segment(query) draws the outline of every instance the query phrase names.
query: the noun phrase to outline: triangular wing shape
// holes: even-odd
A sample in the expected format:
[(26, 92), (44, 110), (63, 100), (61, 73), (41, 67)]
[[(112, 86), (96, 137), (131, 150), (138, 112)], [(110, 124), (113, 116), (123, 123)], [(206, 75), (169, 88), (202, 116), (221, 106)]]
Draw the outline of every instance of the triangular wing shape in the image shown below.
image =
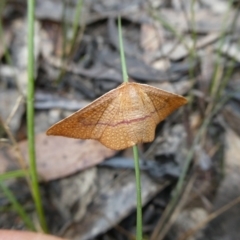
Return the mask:
[(144, 93), (145, 93), (152, 103), (158, 116), (158, 119), (157, 124), (162, 121), (173, 112), (177, 109), (183, 105), (187, 104), (187, 99), (179, 95), (175, 94), (159, 89), (158, 88), (143, 84), (141, 84), (142, 88), (141, 88)]
[[(117, 110), (115, 108), (113, 103), (117, 96), (118, 88), (107, 93), (100, 97), (84, 108), (80, 110), (50, 127), (47, 132), (47, 135), (55, 135), (69, 137), (73, 138), (88, 139), (99, 139), (106, 126), (106, 121), (110, 121), (111, 118)], [(98, 124), (99, 120), (102, 123)]]

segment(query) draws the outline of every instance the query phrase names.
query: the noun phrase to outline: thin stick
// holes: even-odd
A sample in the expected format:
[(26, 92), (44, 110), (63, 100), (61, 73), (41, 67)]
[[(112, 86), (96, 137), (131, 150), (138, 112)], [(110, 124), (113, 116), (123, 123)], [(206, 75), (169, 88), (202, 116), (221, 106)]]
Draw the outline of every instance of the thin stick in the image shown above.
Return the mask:
[[(3, 128), (11, 141), (11, 142), (13, 145), (15, 149), (16, 153), (17, 160), (20, 168), (24, 170), (25, 170), (26, 174), (28, 172), (28, 168), (25, 161), (17, 142), (14, 137), (14, 136), (9, 127), (2, 119), (0, 116), (0, 123), (3, 127)], [(30, 181), (27, 177), (27, 180), (30, 187)]]
[(160, 240), (164, 239), (164, 238), (168, 232), (172, 225), (174, 223), (178, 216), (180, 212), (183, 208), (186, 203), (189, 196), (190, 192), (191, 191), (196, 178), (196, 174), (194, 174), (188, 182), (180, 199), (176, 207), (173, 211), (171, 216), (170, 217), (168, 222), (164, 226), (159, 234), (157, 239)]
[(28, 57), (28, 84), (27, 107), (27, 120), (28, 140), (29, 162), (30, 167), (30, 171), (32, 190), (34, 200), (40, 223), (42, 228), (46, 233), (47, 227), (43, 210), (38, 181), (37, 171), (36, 167), (35, 150), (35, 145), (34, 122), (34, 22), (35, 0), (28, 0)]
[[(138, 149), (136, 145), (134, 147), (133, 145), (133, 150), (135, 166), (136, 185), (137, 203), (137, 226), (136, 235), (137, 235), (136, 239), (138, 240), (142, 240), (142, 209), (141, 190), (141, 182), (140, 171), (139, 162)], [(122, 35), (121, 24), (121, 19), (119, 15), (118, 20), (119, 42), (120, 48), (121, 62), (123, 77), (124, 82), (128, 82), (128, 77), (127, 73), (126, 64), (123, 47)]]
[(185, 240), (190, 237), (192, 236), (198, 231), (203, 228), (206, 224), (210, 222), (217, 217), (227, 211), (231, 208), (240, 203), (240, 196), (235, 199), (222, 207), (209, 215), (206, 219), (199, 223), (193, 228), (189, 230), (180, 237), (179, 240)]
[(12, 110), (9, 115), (6, 121), (6, 125), (9, 125), (10, 123), (10, 122), (17, 111), (20, 105), (23, 100), (23, 96), (21, 94), (17, 99)]

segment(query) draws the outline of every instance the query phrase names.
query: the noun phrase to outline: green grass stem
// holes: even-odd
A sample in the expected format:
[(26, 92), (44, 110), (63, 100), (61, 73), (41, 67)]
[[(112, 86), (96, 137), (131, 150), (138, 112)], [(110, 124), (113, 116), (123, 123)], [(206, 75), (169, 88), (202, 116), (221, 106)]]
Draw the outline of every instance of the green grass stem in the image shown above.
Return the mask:
[[(83, 0), (78, 0), (77, 5), (74, 16), (72, 27), (72, 33), (73, 31), (72, 37), (70, 40), (70, 49), (71, 50), (67, 51), (68, 42), (67, 35), (67, 31), (68, 25), (66, 17), (67, 13), (67, 10), (69, 6), (69, 2), (64, 2), (64, 7), (62, 17), (62, 27), (63, 31), (62, 36), (63, 40), (63, 44), (62, 49), (63, 47), (62, 62), (62, 67), (58, 77), (57, 76), (56, 83), (59, 83), (62, 79), (66, 72), (66, 68), (65, 66), (71, 58), (72, 57), (74, 48), (78, 35), (79, 22), (81, 13), (82, 12)], [(69, 54), (68, 55), (68, 56), (65, 55)]]
[(136, 186), (137, 202), (137, 237), (136, 239), (138, 240), (142, 240), (142, 207), (141, 190), (141, 180), (140, 171), (139, 160), (138, 149), (136, 145), (134, 146), (133, 147), (134, 160), (135, 166)]
[[(222, 97), (224, 90), (226, 87), (229, 81), (231, 76), (232, 76), (234, 70), (234, 66), (236, 62), (236, 60), (235, 59), (231, 59), (230, 64), (229, 62), (229, 66), (226, 71), (225, 73), (224, 71), (224, 77), (223, 75), (222, 80), (220, 86), (218, 90), (218, 95), (216, 99), (216, 101)], [(230, 28), (232, 31), (233, 33), (235, 29), (236, 30), (237, 30), (236, 27), (237, 22), (238, 22), (240, 10), (240, 3), (239, 1), (235, 15), (233, 19), (233, 21)], [(240, 41), (239, 39), (237, 43), (239, 50)], [(230, 45), (229, 49), (231, 47)]]
[(44, 232), (47, 232), (47, 227), (43, 210), (42, 203), (38, 181), (37, 169), (36, 168), (35, 145), (34, 122), (34, 71), (35, 67), (34, 60), (34, 26), (35, 12), (34, 14), (35, 8), (35, 0), (28, 0), (28, 10), (27, 8), (28, 22), (28, 78), (27, 101), (27, 123), (28, 145), (30, 174), (31, 182), (33, 197), (41, 226)]
[[(136, 185), (137, 205), (137, 215), (136, 238), (137, 240), (141, 240), (143, 239), (142, 234), (142, 208), (141, 189), (141, 179), (139, 163), (138, 149), (136, 145), (134, 147), (133, 145), (133, 150), (135, 166)], [(123, 76), (123, 80), (124, 82), (128, 82), (128, 78), (126, 64), (123, 45), (122, 29), (121, 24), (121, 19), (119, 15), (118, 19), (118, 23), (119, 41), (120, 49), (121, 63)]]
[(21, 218), (24, 222), (25, 224), (29, 229), (30, 230), (35, 231), (35, 228), (31, 220), (28, 216), (25, 211), (21, 205), (17, 200), (14, 195), (8, 187), (6, 187), (4, 183), (3, 183), (0, 178), (0, 188), (6, 197), (8, 198), (12, 205), (14, 210), (19, 214)]
[[(3, 193), (12, 205), (13, 210), (17, 212), (29, 230), (35, 231), (35, 228), (31, 220), (25, 210), (17, 200), (15, 196), (7, 186), (6, 187), (3, 181), (15, 178), (26, 177), (26, 174), (29, 174), (25, 171), (27, 170), (14, 170), (16, 171), (11, 171), (4, 173), (3, 172), (0, 176), (0, 189), (1, 189)], [(4, 212), (4, 208), (6, 208), (7, 207), (3, 207), (2, 209)]]
[(124, 51), (123, 42), (122, 30), (121, 23), (121, 19), (119, 15), (118, 20), (118, 24), (119, 40), (120, 54), (121, 60), (122, 72), (123, 76), (123, 80), (124, 82), (128, 82), (127, 66), (126, 63)]
[(69, 0), (65, 0), (67, 1), (63, 1), (63, 9), (61, 22), (62, 24), (62, 40), (63, 38), (62, 45), (62, 62), (64, 62), (66, 56), (67, 42), (67, 32), (68, 24), (66, 18), (67, 20), (67, 12), (69, 5)]
[(219, 77), (219, 73), (221, 66), (222, 68), (221, 59), (221, 50), (224, 44), (224, 37), (229, 29), (228, 22), (229, 17), (231, 13), (231, 8), (233, 1), (234, 0), (230, 0), (228, 3), (228, 8), (225, 14), (224, 14), (222, 27), (221, 28), (221, 34), (219, 44), (217, 50), (217, 57), (214, 68), (214, 71), (210, 86), (210, 93), (213, 99), (215, 99), (215, 96), (218, 92), (218, 90), (220, 83), (218, 83)]
[[(195, 69), (193, 65), (191, 68), (191, 63), (193, 63), (196, 58), (196, 48), (197, 40), (196, 25), (195, 16), (195, 12), (194, 8), (196, 0), (191, 0), (191, 6), (190, 10), (191, 16), (190, 15), (191, 31), (191, 35), (193, 43), (189, 50), (189, 57), (188, 57), (190, 69), (189, 67), (189, 76), (191, 81), (194, 82), (196, 81), (195, 74)], [(191, 110), (192, 106), (194, 100), (194, 96), (192, 92), (193, 91), (190, 91), (188, 99), (189, 104), (188, 105)]]
[(190, 7), (191, 11), (190, 9), (191, 15), (191, 31), (192, 29), (191, 33), (193, 41), (193, 45), (191, 49), (193, 49), (193, 55), (194, 53), (195, 48), (196, 50), (197, 37), (196, 28), (195, 24), (196, 25), (195, 15), (195, 11), (194, 7), (195, 7), (196, 0), (191, 0), (191, 9)]
[(190, 50), (190, 48), (186, 42), (184, 38), (184, 35), (183, 35), (177, 31), (175, 27), (171, 25), (168, 21), (166, 21), (162, 15), (158, 13), (156, 13), (154, 9), (151, 7), (148, 9), (150, 10), (150, 14), (153, 18), (154, 19), (161, 23), (164, 28), (166, 29), (175, 36), (178, 41), (183, 44), (186, 49), (189, 50)]
[(83, 2), (83, 0), (78, 0), (77, 5), (76, 11), (75, 12), (73, 24), (72, 29), (73, 27), (73, 31), (70, 47), (70, 54), (72, 54), (77, 37), (78, 34), (79, 22), (81, 14)]
[(4, 53), (4, 57), (5, 57), (8, 64), (8, 65), (12, 66), (12, 62), (11, 57), (9, 51), (6, 47), (6, 43), (4, 37), (4, 31), (2, 21), (4, 9), (6, 4), (6, 0), (2, 0), (1, 2), (0, 0), (0, 40), (2, 47), (5, 51)]
[(0, 181), (3, 181), (9, 179), (15, 178), (26, 177), (26, 171), (24, 170), (14, 170), (16, 171), (11, 171), (4, 173), (3, 172), (0, 176)]

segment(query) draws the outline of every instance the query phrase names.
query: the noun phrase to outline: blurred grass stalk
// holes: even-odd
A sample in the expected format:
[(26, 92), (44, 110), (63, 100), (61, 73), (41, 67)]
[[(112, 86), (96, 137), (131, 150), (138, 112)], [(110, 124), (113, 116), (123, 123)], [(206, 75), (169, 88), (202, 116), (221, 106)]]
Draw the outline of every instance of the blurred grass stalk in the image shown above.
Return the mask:
[(2, 46), (3, 49), (5, 50), (4, 55), (9, 66), (10, 65), (11, 67), (12, 63), (11, 59), (8, 49), (6, 47), (6, 43), (4, 37), (4, 32), (2, 23), (3, 13), (6, 3), (6, 0), (0, 0), (0, 42)]
[[(229, 27), (226, 23), (228, 18), (231, 11), (233, 0), (230, 0), (228, 8), (223, 18), (223, 23), (221, 31), (220, 43), (217, 51), (218, 53), (218, 57), (215, 63), (214, 72), (213, 76), (210, 83), (210, 94), (212, 97), (213, 101), (208, 104), (205, 117), (202, 124), (194, 138), (193, 144), (190, 148), (183, 167), (182, 171), (172, 195), (172, 197), (152, 234), (150, 240), (162, 240), (165, 235), (161, 233), (163, 233), (168, 222), (171, 217), (180, 197), (184, 187), (187, 174), (191, 164), (192, 160), (194, 157), (195, 147), (201, 140), (204, 137), (208, 127), (210, 125), (213, 118), (216, 114), (223, 106), (229, 99), (229, 96), (223, 96), (223, 85), (225, 88), (228, 82), (233, 71), (233, 62), (228, 68), (224, 76), (222, 71), (221, 71), (222, 65), (220, 57), (221, 57), (221, 49), (224, 44), (224, 38), (229, 30)], [(193, 46), (190, 50), (190, 59), (193, 59), (195, 57), (194, 50), (195, 52), (196, 36), (195, 25), (194, 6), (195, 0), (192, 0), (191, 9), (191, 25), (193, 30), (192, 37), (194, 42)], [(237, 19), (239, 12), (237, 11), (231, 27), (233, 29)], [(194, 76), (194, 71), (190, 69), (190, 76)], [(219, 74), (220, 70), (222, 74)]]
[[(141, 180), (139, 163), (138, 149), (136, 144), (133, 148), (134, 159), (135, 167), (136, 187), (137, 203), (137, 216), (136, 239), (138, 240), (142, 240), (142, 208), (141, 189)], [(121, 22), (121, 18), (119, 15), (118, 20), (118, 26), (119, 38), (120, 54), (121, 58), (121, 62), (123, 77), (123, 82), (127, 83), (128, 81), (127, 67), (125, 59), (123, 43), (122, 31)]]
[(220, 88), (221, 83), (221, 79), (223, 71), (222, 67), (221, 58), (221, 49), (222, 49), (224, 44), (225, 38), (224, 38), (229, 30), (228, 20), (231, 13), (232, 3), (233, 5), (233, 0), (229, 0), (228, 3), (228, 8), (223, 18), (222, 24), (221, 27), (221, 34), (219, 43), (217, 51), (217, 57), (214, 68), (214, 72), (213, 76), (211, 80), (210, 89), (210, 94), (212, 98), (212, 99), (216, 100), (216, 97)]
[(150, 14), (154, 20), (156, 20), (162, 24), (162, 26), (175, 36), (178, 41), (183, 44), (186, 49), (190, 51), (190, 49), (184, 38), (184, 36), (180, 33), (179, 33), (177, 29), (164, 19), (164, 17), (162, 17), (160, 13), (157, 14), (153, 8), (149, 7), (149, 10)]
[(39, 187), (37, 171), (36, 167), (35, 148), (34, 120), (34, 72), (35, 68), (34, 59), (34, 31), (35, 9), (35, 0), (28, 0), (27, 18), (28, 24), (28, 78), (27, 101), (27, 127), (28, 143), (30, 174), (31, 184), (33, 196), (39, 220), (43, 231), (47, 233), (47, 227), (43, 210)]
[(0, 174), (0, 181), (4, 181), (5, 180), (14, 178), (25, 177), (26, 175), (26, 171), (24, 170), (14, 170), (16, 171), (11, 171), (4, 173)]
[[(189, 69), (189, 77), (192, 82), (193, 82), (192, 86), (194, 86), (194, 84), (197, 80), (195, 76), (195, 69), (193, 65), (191, 68), (192, 63), (193, 63), (196, 61), (197, 57), (196, 49), (197, 39), (196, 24), (195, 17), (195, 4), (196, 0), (191, 0), (190, 13), (190, 23), (191, 29), (192, 45), (189, 50), (189, 55), (188, 59), (190, 68)], [(192, 107), (194, 100), (194, 96), (191, 90), (190, 93), (188, 95), (188, 100), (189, 104), (188, 104), (190, 111), (192, 108)]]
[[(77, 38), (79, 34), (79, 27), (80, 17), (82, 12), (83, 2), (85, 0), (78, 0), (77, 3), (76, 9), (74, 15), (72, 27), (72, 35), (70, 40), (68, 42), (68, 32), (67, 30), (69, 25), (67, 21), (68, 21), (67, 12), (69, 5), (69, 1), (64, 1), (64, 6), (62, 16), (62, 30), (63, 28), (62, 36), (63, 40), (62, 47), (62, 67), (58, 77), (57, 76), (56, 83), (62, 82), (61, 81), (66, 71), (66, 65), (68, 62), (72, 57), (74, 49), (75, 44), (77, 40)], [(83, 28), (82, 31), (80, 32), (83, 32)]]
[[(222, 81), (220, 82), (216, 98), (216, 100), (220, 99), (224, 93), (224, 89), (225, 89), (233, 73), (235, 62), (236, 64), (236, 61), (233, 57), (229, 63), (229, 66), (225, 72), (224, 70), (224, 73), (222, 77)], [(236, 25), (240, 14), (240, 2), (238, 2), (238, 4), (236, 7), (236, 12), (234, 18), (233, 16), (233, 21), (230, 27), (231, 31), (231, 32), (235, 32), (233, 31), (238, 29), (236, 29)], [(240, 40), (238, 40), (237, 44), (239, 49), (240, 41)], [(229, 45), (228, 50), (230, 50), (231, 46), (232, 45)], [(218, 55), (220, 58), (220, 51), (218, 51)], [(231, 5), (229, 5), (229, 10), (231, 7)], [(232, 0), (231, 3), (232, 5)], [(226, 29), (225, 31), (227, 32)]]
[(13, 207), (13, 208), (19, 215), (24, 222), (25, 224), (30, 230), (35, 231), (35, 228), (31, 220), (28, 216), (24, 209), (21, 205), (17, 200), (13, 193), (10, 190), (2, 181), (0, 178), (0, 188), (4, 194), (8, 199), (11, 203)]
[(74, 47), (77, 39), (79, 26), (79, 22), (82, 10), (83, 2), (83, 0), (78, 0), (76, 10), (74, 15), (74, 19), (72, 29), (72, 36), (70, 44), (70, 53), (69, 51), (70, 57), (73, 53)]
[[(11, 191), (5, 184), (4, 181), (8, 180), (9, 179), (16, 178), (25, 177), (28, 183), (30, 183), (28, 174), (28, 170), (27, 170), (22, 158), (19, 155), (18, 161), (19, 165), (22, 169), (14, 171), (12, 171), (0, 174), (0, 188), (7, 199), (8, 199), (12, 206), (13, 210), (17, 212), (29, 230), (35, 231), (35, 228), (32, 222), (27, 213), (20, 203), (18, 201), (16, 197)], [(12, 67), (12, 64), (11, 57), (4, 38), (4, 30), (2, 22), (3, 14), (4, 9), (6, 4), (6, 0), (2, 0), (4, 1), (0, 1), (0, 41), (2, 46), (4, 50), (4, 56), (6, 59), (8, 65)], [(5, 124), (0, 116), (0, 123), (6, 132), (10, 139), (13, 145), (18, 149), (16, 141), (13, 136), (9, 128), (8, 127), (8, 119)], [(1, 211), (4, 211), (5, 208), (2, 208)]]
[[(17, 212), (29, 230), (35, 231), (35, 228), (31, 220), (26, 212), (15, 196), (11, 191), (5, 184), (4, 181), (10, 179), (15, 178), (26, 177), (26, 171), (24, 170), (14, 170), (16, 171), (11, 171), (4, 173), (0, 175), (0, 188), (5, 196), (6, 196), (11, 204), (12, 204), (13, 210)], [(4, 209), (1, 210), (4, 211)]]

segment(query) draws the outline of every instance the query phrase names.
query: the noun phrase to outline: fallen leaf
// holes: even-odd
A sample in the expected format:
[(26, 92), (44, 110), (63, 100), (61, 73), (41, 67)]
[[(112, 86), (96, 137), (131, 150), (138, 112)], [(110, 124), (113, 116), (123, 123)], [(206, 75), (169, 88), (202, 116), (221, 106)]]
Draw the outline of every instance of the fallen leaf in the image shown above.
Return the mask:
[[(36, 148), (37, 170), (41, 180), (48, 181), (64, 177), (72, 174), (95, 165), (103, 161), (107, 158), (112, 157), (116, 152), (103, 146), (103, 145), (96, 141), (92, 140), (87, 141), (70, 139), (58, 137), (47, 137), (44, 132), (40, 134), (36, 135)], [(15, 159), (14, 149), (9, 149), (0, 154), (0, 162), (6, 163), (7, 162), (11, 163), (10, 159)], [(19, 143), (19, 147), (25, 159), (28, 159), (28, 153), (27, 142), (26, 140)], [(5, 171), (10, 168), (5, 167), (1, 170)]]

